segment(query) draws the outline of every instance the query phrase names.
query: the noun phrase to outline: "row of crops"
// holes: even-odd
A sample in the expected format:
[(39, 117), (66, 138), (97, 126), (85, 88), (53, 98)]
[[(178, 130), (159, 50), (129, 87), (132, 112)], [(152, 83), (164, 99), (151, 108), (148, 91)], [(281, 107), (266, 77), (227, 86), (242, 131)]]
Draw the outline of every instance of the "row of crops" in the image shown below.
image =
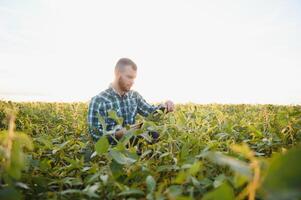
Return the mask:
[[(87, 131), (86, 117), (88, 104), (84, 103), (19, 103), (0, 101), (0, 199), (163, 199), (177, 199), (181, 200), (198, 199), (301, 199), (301, 148), (299, 144), (301, 140), (301, 106), (251, 105), (198, 105), (192, 104), (176, 105), (176, 111), (172, 113), (161, 113), (145, 118), (138, 117), (136, 121), (144, 123), (141, 129), (135, 130), (128, 129), (127, 135), (115, 146), (109, 145), (106, 137), (102, 137), (97, 143), (93, 143)], [(136, 152), (136, 146), (129, 145), (130, 136), (141, 134), (147, 131), (156, 131), (160, 133), (160, 141), (154, 144), (147, 143), (147, 135), (142, 141), (142, 155), (138, 156)], [(111, 114), (113, 120), (120, 121), (117, 115)]]

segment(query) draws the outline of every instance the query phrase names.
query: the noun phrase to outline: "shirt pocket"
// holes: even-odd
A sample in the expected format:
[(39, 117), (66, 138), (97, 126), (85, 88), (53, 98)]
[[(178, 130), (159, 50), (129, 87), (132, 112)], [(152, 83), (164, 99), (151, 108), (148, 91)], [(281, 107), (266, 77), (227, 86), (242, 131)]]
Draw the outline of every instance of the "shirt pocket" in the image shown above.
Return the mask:
[(137, 100), (133, 98), (131, 99), (129, 99), (129, 106), (128, 104), (129, 111), (128, 111), (132, 117), (136, 117), (135, 116), (137, 112), (138, 106)]
[(115, 111), (118, 116), (120, 117), (121, 115), (121, 108), (119, 107), (117, 102), (110, 102), (106, 103), (106, 110), (107, 112), (111, 111)]

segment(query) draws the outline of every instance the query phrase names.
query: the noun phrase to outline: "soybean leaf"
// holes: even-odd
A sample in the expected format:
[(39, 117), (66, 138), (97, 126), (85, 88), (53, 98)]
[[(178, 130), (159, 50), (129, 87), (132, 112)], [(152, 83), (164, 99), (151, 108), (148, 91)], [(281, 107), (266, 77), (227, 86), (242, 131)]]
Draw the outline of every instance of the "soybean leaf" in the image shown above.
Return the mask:
[(142, 190), (136, 189), (131, 189), (124, 191), (118, 194), (118, 196), (144, 196), (144, 192)]
[(227, 200), (234, 200), (234, 192), (232, 188), (226, 183), (225, 183), (220, 186), (212, 191), (206, 193), (202, 199), (203, 200), (222, 200), (220, 199)]
[(301, 146), (299, 146), (287, 151), (284, 155), (276, 155), (273, 159), (271, 163), (267, 174), (263, 184), (264, 191), (266, 192), (267, 199), (301, 199), (301, 189), (300, 191), (301, 183), (301, 161), (300, 157), (301, 153)]
[(116, 150), (112, 149), (110, 150), (110, 154), (114, 160), (118, 163), (122, 165), (129, 165), (135, 162), (136, 162), (136, 160), (132, 158), (126, 156), (122, 153)]
[(95, 145), (95, 149), (97, 153), (97, 154), (101, 155), (99, 154), (103, 154), (107, 152), (109, 148), (110, 145), (109, 144), (108, 140), (106, 136), (102, 136), (97, 142)]
[(214, 162), (221, 165), (225, 165), (230, 167), (233, 170), (251, 179), (252, 175), (252, 172), (248, 164), (247, 163), (232, 157), (221, 154), (223, 153), (217, 152), (210, 152), (205, 156)]
[(146, 183), (148, 192), (154, 192), (156, 188), (156, 182), (152, 176), (151, 175), (147, 176), (146, 181)]

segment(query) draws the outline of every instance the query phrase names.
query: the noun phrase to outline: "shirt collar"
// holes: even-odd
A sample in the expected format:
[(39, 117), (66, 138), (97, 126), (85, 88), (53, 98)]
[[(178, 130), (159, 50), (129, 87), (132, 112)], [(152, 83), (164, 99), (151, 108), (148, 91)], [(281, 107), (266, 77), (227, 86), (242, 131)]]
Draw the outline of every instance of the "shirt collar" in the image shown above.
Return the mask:
[(130, 92), (127, 92), (122, 96), (113, 88), (112, 83), (109, 85), (109, 88), (112, 92), (113, 93), (118, 96), (121, 97), (127, 97), (129, 93)]

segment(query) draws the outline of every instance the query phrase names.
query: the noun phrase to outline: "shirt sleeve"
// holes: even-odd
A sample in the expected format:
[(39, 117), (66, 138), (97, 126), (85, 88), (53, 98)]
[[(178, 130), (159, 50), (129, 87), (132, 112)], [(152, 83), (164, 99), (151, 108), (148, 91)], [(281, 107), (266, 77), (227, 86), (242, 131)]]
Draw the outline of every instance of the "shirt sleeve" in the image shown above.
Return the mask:
[(88, 120), (89, 132), (93, 140), (96, 141), (104, 134), (104, 128), (107, 128), (106, 129), (106, 131), (114, 130), (114, 132), (110, 134), (106, 135), (108, 139), (110, 144), (116, 144), (116, 140), (112, 137), (115, 137), (115, 132), (121, 129), (121, 128), (117, 126), (113, 126), (112, 124), (104, 124), (107, 126), (103, 128), (102, 124), (100, 122), (99, 117), (103, 117), (105, 123), (107, 116), (106, 115), (107, 111), (104, 103), (97, 98), (98, 97), (93, 97), (90, 102), (88, 110)]
[(89, 132), (94, 140), (98, 140), (103, 134), (103, 128), (99, 120), (99, 116), (105, 117), (105, 108), (103, 104), (97, 97), (93, 97), (90, 102), (88, 110), (88, 120)]
[(152, 105), (146, 102), (144, 98), (138, 93), (137, 94), (138, 109), (137, 111), (139, 114), (145, 117), (159, 109), (163, 108), (163, 105), (161, 104), (157, 106)]

